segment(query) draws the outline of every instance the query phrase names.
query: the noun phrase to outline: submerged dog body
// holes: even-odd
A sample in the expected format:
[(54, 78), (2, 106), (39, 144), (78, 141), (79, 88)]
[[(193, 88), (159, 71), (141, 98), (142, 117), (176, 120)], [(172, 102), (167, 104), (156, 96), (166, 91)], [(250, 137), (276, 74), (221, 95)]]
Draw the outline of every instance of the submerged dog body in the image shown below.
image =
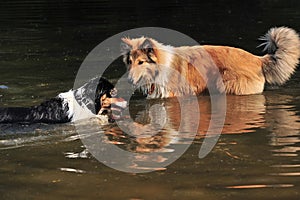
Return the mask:
[[(55, 97), (43, 102), (39, 105), (28, 107), (10, 107), (0, 108), (0, 123), (17, 123), (21, 122), (32, 123), (60, 123), (73, 122), (77, 120), (86, 119), (93, 117), (99, 117), (105, 121), (110, 122), (118, 117), (118, 111), (125, 107), (127, 103), (124, 99), (117, 97), (116, 89), (114, 87), (110, 82), (103, 78), (94, 78), (79, 88), (67, 92), (61, 93)], [(115, 113), (111, 113), (113, 109)]]
[(281, 85), (285, 83), (294, 72), (299, 62), (300, 52), (300, 40), (298, 34), (292, 29), (284, 27), (270, 29), (263, 38), (259, 38), (265, 42), (260, 46), (265, 46), (264, 50), (268, 53), (263, 56), (257, 56), (238, 48), (223, 46), (211, 46), (213, 45), (175, 47), (164, 45), (151, 38), (147, 38), (143, 37), (134, 39), (126, 38), (122, 38), (121, 51), (123, 55), (123, 60), (127, 66), (129, 75), (128, 76), (129, 81), (135, 86), (141, 89), (144, 94), (149, 98), (163, 98), (193, 94), (199, 94), (205, 91), (240, 95), (244, 95), (262, 93), (266, 82)]

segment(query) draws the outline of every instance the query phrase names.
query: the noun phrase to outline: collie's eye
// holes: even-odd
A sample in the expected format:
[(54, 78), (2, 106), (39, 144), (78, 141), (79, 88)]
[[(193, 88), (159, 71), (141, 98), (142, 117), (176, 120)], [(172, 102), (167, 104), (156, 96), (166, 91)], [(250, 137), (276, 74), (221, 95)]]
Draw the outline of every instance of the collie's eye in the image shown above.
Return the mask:
[(140, 61), (139, 60), (138, 65), (142, 65), (144, 62), (145, 61)]

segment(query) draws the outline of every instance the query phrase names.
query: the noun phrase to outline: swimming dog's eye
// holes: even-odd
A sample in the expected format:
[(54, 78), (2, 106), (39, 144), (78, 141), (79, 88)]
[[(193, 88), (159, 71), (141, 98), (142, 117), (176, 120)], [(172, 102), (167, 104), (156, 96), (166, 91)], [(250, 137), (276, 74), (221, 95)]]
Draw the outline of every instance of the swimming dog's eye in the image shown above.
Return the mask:
[(144, 62), (145, 61), (140, 61), (139, 60), (138, 65), (142, 65)]

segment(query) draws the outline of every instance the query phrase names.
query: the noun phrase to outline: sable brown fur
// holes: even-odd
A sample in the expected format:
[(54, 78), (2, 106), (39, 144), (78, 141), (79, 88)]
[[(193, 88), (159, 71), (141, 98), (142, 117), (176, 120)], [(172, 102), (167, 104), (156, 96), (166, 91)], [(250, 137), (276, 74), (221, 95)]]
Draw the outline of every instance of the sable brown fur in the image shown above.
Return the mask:
[(164, 45), (151, 38), (142, 37), (133, 39), (127, 38), (122, 38), (123, 42), (121, 48), (125, 64), (127, 65), (129, 74), (128, 79), (135, 86), (141, 89), (144, 94), (149, 98), (163, 98), (175, 96), (180, 96), (192, 94), (200, 94), (205, 91), (241, 95), (255, 94), (262, 93), (266, 82), (281, 85), (285, 83), (291, 76), (294, 72), (299, 62), (300, 52), (300, 44), (299, 35), (292, 29), (284, 27), (270, 29), (265, 36), (259, 38), (265, 42), (259, 46), (265, 46), (264, 51), (267, 53), (263, 56), (256, 56), (244, 50), (237, 48), (225, 46), (216, 46), (208, 45), (173, 47), (168, 45)]

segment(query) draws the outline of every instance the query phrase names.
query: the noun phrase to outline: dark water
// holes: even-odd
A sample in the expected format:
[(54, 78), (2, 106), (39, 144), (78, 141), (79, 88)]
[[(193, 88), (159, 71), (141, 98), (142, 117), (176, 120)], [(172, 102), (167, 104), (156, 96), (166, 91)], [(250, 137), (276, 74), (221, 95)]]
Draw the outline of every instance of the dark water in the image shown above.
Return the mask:
[[(137, 174), (120, 172), (105, 166), (87, 152), (78, 135), (73, 124), (59, 125), (5, 125), (0, 127), (0, 199), (195, 199), (300, 199), (300, 193), (300, 102), (300, 74), (299, 69), (289, 82), (281, 87), (268, 87), (263, 94), (250, 96), (227, 96), (227, 114), (223, 132), (213, 150), (203, 159), (197, 158), (211, 114), (208, 108), (210, 104), (208, 97), (199, 97), (199, 104), (201, 112), (200, 127), (193, 143), (177, 161), (167, 167), (145, 174)], [(126, 1), (8, 1), (0, 2), (0, 85), (8, 86), (8, 89), (0, 89), (0, 106), (25, 106), (34, 105), (61, 92), (72, 88), (77, 71), (88, 52), (108, 37), (127, 29), (148, 26), (164, 27), (176, 30), (188, 35), (203, 44), (220, 44), (240, 47), (260, 55), (260, 50), (255, 48), (258, 44), (257, 38), (266, 32), (270, 27), (284, 25), (300, 31), (300, 2), (295, 0), (291, 1), (225, 1), (189, 1), (185, 2), (151, 1), (130, 2)], [(194, 138), (188, 134), (174, 134), (180, 120), (178, 116), (179, 106), (175, 100), (147, 101), (137, 99), (131, 102), (132, 115), (139, 123), (146, 124), (149, 119), (139, 112), (153, 103), (164, 104), (167, 110), (169, 124), (149, 145), (125, 135), (114, 125), (101, 127), (99, 136), (108, 138), (108, 142), (134, 152), (150, 152), (161, 147), (171, 150)], [(135, 158), (133, 167), (144, 167), (147, 162), (164, 162), (171, 151), (162, 151), (159, 157), (144, 156)], [(194, 107), (187, 109), (184, 116), (185, 120), (192, 120)], [(170, 138), (177, 139), (170, 143)]]

